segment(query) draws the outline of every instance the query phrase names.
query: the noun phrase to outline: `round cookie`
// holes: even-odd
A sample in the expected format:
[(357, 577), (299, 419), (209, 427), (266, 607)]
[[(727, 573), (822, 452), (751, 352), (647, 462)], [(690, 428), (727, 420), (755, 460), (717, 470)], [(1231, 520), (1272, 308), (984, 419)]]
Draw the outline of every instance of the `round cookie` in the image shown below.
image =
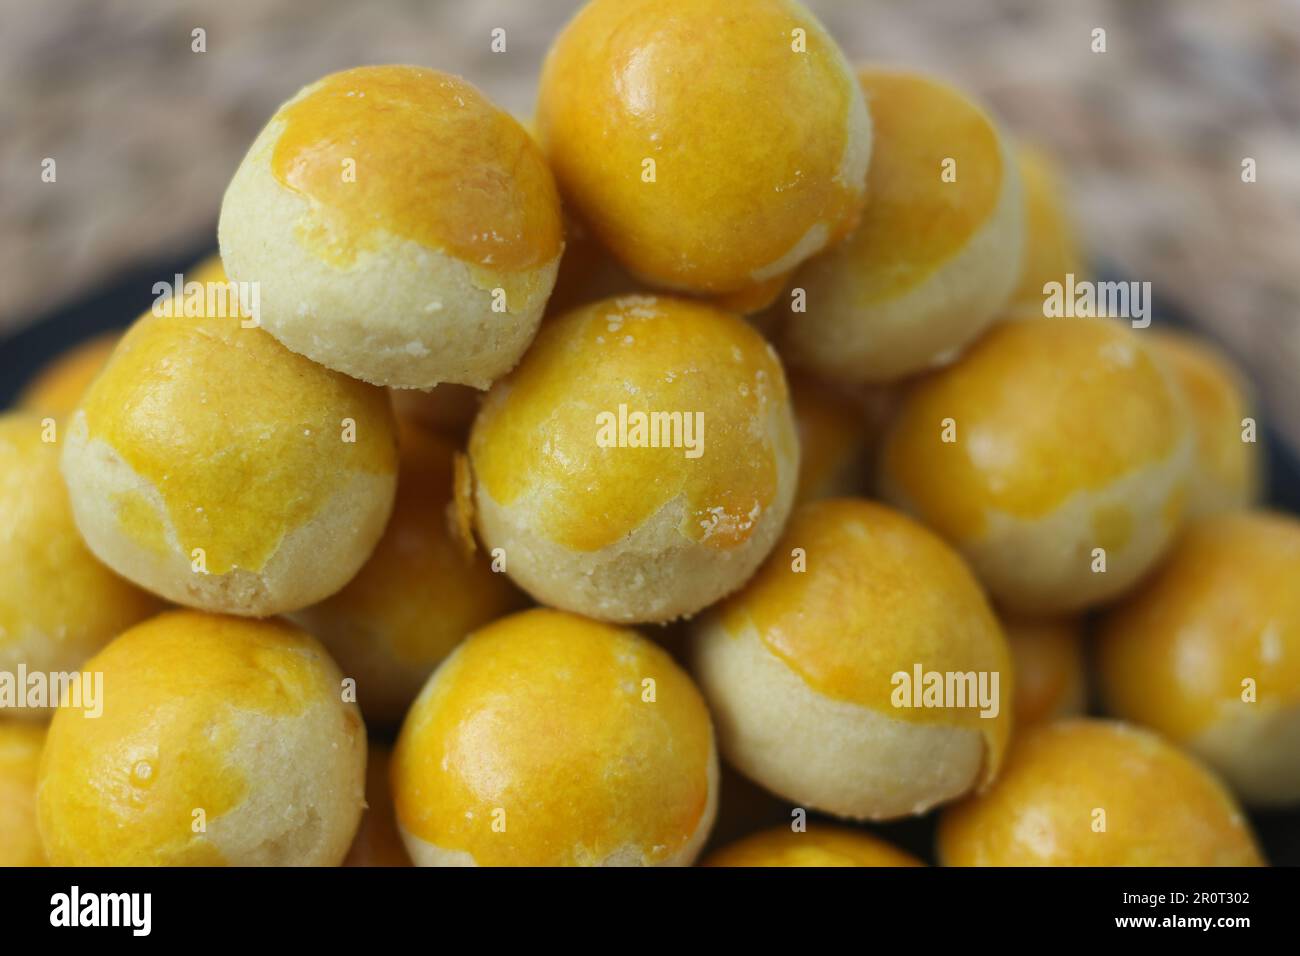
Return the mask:
[(1181, 523), (1190, 480), (1195, 438), (1180, 389), (1133, 329), (1110, 319), (1044, 319), (1040, 317), (1001, 321), (956, 363), (919, 380), (904, 393), (881, 450), (880, 489), (885, 498), (915, 515), (958, 547), (996, 600), (1016, 613), (1055, 616), (1119, 596), (1155, 563)]
[(231, 278), (259, 283), (261, 324), (287, 347), (333, 369), (375, 384), (422, 389), (448, 382), (485, 388), (516, 363), (532, 339), (554, 282), (564, 241), (558, 193), (542, 152), (521, 125), (465, 80), (434, 70), (408, 66), (368, 66), (336, 72), (308, 86), (278, 110), (250, 148), (224, 196), (219, 225), (222, 258)]
[(228, 613), (268, 615), (305, 607), (340, 589), (365, 562), (382, 533), (393, 501), (397, 463), (395, 428), (387, 393), (322, 367), (284, 348), (263, 330), (235, 317), (149, 314), (137, 319), (67, 425), (62, 464), (77, 524), (91, 550), (119, 574), (177, 603)]
[(1160, 569), (1100, 623), (1098, 651), (1098, 675), (1102, 699), (1111, 714), (1149, 726), (1173, 742), (1192, 751), (1223, 776), (1247, 805), (1282, 806), (1300, 802), (1300, 521), (1288, 514), (1254, 511), (1208, 517), (1191, 524)]
[(743, 584), (778, 537), (795, 492), (799, 452), (784, 375), (774, 351), (753, 328), (735, 316), (701, 304), (666, 297), (628, 296), (605, 300), (548, 321), (519, 368), (491, 389), (472, 431), (469, 446), (478, 530), (488, 549), (501, 549), (509, 575), (540, 602), (605, 621), (659, 622), (694, 613)]
[(797, 264), (846, 237), (860, 216), (871, 149), (871, 121), (850, 67), (834, 41), (810, 12), (792, 0), (596, 0), (585, 5), (557, 38), (543, 65), (536, 120), (538, 133), (566, 199), (599, 240), (633, 274), (656, 287), (704, 295), (737, 296), (723, 305), (743, 312), (776, 294)]
[(921, 861), (866, 832), (843, 827), (815, 825), (804, 832), (794, 832), (788, 825), (756, 833), (712, 853), (701, 865), (711, 867), (915, 867), (924, 865)]
[(366, 773), (365, 796), (366, 808), (354, 840), (343, 865), (351, 867), (408, 867), (412, 865), (398, 830), (390, 782), (391, 751), (387, 748), (373, 743), (369, 746)]
[(1003, 626), (1010, 648), (1015, 678), (1012, 704), (1016, 731), (1062, 717), (1083, 714), (1087, 699), (1086, 670), (1080, 623), (1076, 619), (1030, 620), (1003, 617)]
[(286, 624), (179, 611), (163, 614), (124, 633), (87, 664), (87, 670), (103, 674), (104, 710), (98, 720), (61, 708), (54, 717), (41, 761), (37, 791), (39, 829), (52, 866), (220, 865), (245, 866), (340, 865), (352, 840), (363, 806), (366, 751), (365, 729), (355, 707), (342, 701), (341, 675), (322, 647), (308, 635)]
[(1045, 298), (1044, 285), (1053, 282), (1065, 284), (1067, 275), (1073, 275), (1076, 281), (1088, 279), (1088, 273), (1079, 249), (1061, 185), (1059, 172), (1052, 157), (1036, 146), (1021, 142), (1015, 151), (1023, 190), (1025, 211), (1025, 231), (1023, 261), (1018, 285), (1011, 298), (1011, 307), (1042, 315)]
[(706, 840), (716, 809), (718, 768), (708, 710), (692, 682), (661, 648), (632, 631), (545, 608), (511, 615), (469, 636), (437, 670), (408, 715), (393, 756), (392, 778), (399, 828), (417, 866), (690, 865)]
[(29, 696), (34, 687), (19, 675), (60, 674), (78, 671), (85, 660), (123, 630), (161, 610), (162, 603), (112, 572), (90, 553), (77, 530), (59, 470), (59, 425), (23, 411), (0, 415), (0, 569), (0, 670), (14, 694), (0, 693), (0, 717), (48, 718), (58, 693), (45, 681), (44, 699)]
[(453, 500), (453, 446), (448, 440), (418, 427), (403, 425), (400, 435), (401, 455), (396, 502), (386, 530), (367, 563), (345, 587), (322, 602), (294, 614), (292, 618), (324, 643), (346, 676), (356, 680), (358, 704), (371, 725), (398, 725), (432, 671), (469, 632), (523, 605), (524, 599), (503, 574), (493, 572), (486, 555), (469, 555), (451, 527), (448, 510)]
[(981, 589), (959, 555), (933, 534), (903, 515), (865, 500), (831, 499), (798, 508), (769, 559), (745, 587), (694, 623), (692, 668), (713, 711), (721, 752), (727, 761), (766, 788), (799, 805), (855, 819), (887, 819), (913, 815), (987, 785), (996, 775), (1011, 723), (1010, 652)]
[(858, 493), (866, 490), (871, 448), (872, 430), (867, 412), (851, 397), (808, 376), (795, 374), (790, 377), (789, 385), (800, 448), (799, 482), (795, 501), (796, 505), (817, 499)]
[(806, 311), (791, 315), (784, 326), (783, 351), (792, 362), (836, 380), (852, 383), (886, 383), (951, 360), (1001, 314), (1019, 279), (1024, 235), (1024, 212), (1016, 164), (993, 120), (964, 94), (923, 74), (865, 67), (858, 74), (876, 127), (876, 144), (867, 183), (869, 201), (858, 229), (845, 243), (806, 264), (792, 283), (806, 293)]
[(68, 349), (45, 367), (32, 379), (19, 396), (18, 407), (38, 415), (64, 418), (75, 410), (86, 390), (108, 360), (121, 336), (121, 332), (113, 331), (101, 334)]
[(947, 809), (940, 818), (936, 846), (943, 866), (1255, 866), (1263, 863), (1246, 818), (1222, 784), (1203, 767), (1155, 735), (1127, 725), (1107, 721), (1076, 719), (1032, 727), (1015, 738), (999, 780), (986, 792)]
[(36, 787), (39, 762), (46, 735), (46, 727), (30, 723), (0, 720), (0, 867), (27, 867), (44, 866), (47, 862), (36, 824)]
[(1182, 333), (1161, 330), (1152, 333), (1147, 340), (1153, 352), (1168, 365), (1187, 398), (1197, 437), (1196, 463), (1192, 474), (1188, 505), (1188, 516), (1196, 517), (1249, 507), (1259, 499), (1262, 485), (1260, 444), (1244, 440), (1248, 418), (1253, 419), (1255, 413), (1248, 383), (1243, 374), (1222, 351), (1207, 342)]

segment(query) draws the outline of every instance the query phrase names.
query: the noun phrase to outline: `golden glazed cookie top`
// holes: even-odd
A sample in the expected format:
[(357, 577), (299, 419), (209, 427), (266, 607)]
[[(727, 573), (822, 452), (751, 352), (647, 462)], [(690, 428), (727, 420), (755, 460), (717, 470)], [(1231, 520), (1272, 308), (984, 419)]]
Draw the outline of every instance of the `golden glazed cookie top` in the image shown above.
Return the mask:
[[(834, 41), (804, 7), (787, 0), (598, 0), (583, 7), (554, 43), (543, 67), (537, 117), (538, 131), (562, 188), (603, 243), (630, 269), (669, 288), (715, 293), (736, 292), (773, 280), (826, 243), (836, 242), (854, 227), (862, 205), (864, 173), (870, 149), (870, 124), (848, 65)], [(645, 180), (652, 161), (653, 181)]]
[(1202, 519), (1189, 527), (1159, 571), (1102, 622), (1098, 669), (1107, 700), (1127, 717), (1181, 741), (1219, 722), (1241, 715), (1258, 719), (1300, 706), (1300, 522), (1290, 515), (1268, 512), (1243, 512)]
[[(692, 682), (660, 647), (631, 631), (545, 608), (509, 616), (471, 635), (441, 667), (409, 713), (392, 760), (399, 823), (412, 835), (443, 849), (469, 852), (479, 865), (583, 865), (626, 852), (651, 863), (677, 854), (698, 829), (708, 804), (712, 735), (708, 711)], [(503, 817), (504, 829), (494, 829), (494, 820)]]
[[(334, 73), (306, 88), (271, 119), (278, 130), (270, 165), (277, 180), (311, 202), (297, 230), (300, 241), (328, 263), (345, 268), (386, 233), (440, 251), (491, 274), (523, 273), (541, 268), (559, 255), (564, 240), (558, 195), (541, 151), (521, 125), (464, 79), (434, 70), (409, 66), (368, 66)], [(355, 178), (342, 175), (347, 162), (355, 163)]]
[(1153, 734), (1119, 723), (1096, 720), (1067, 720), (1028, 729), (1015, 739), (999, 778), (989, 790), (952, 807), (942, 815), (937, 843), (945, 865), (1069, 865), (1073, 866), (1160, 865), (1258, 865), (1261, 861), (1246, 819), (1225, 789), (1207, 770)]
[(751, 835), (711, 854), (702, 865), (713, 867), (909, 867), (922, 866), (921, 861), (868, 833), (835, 826), (816, 825), (799, 834), (785, 825)]
[[(795, 512), (769, 559), (743, 590), (724, 601), (718, 612), (723, 627), (734, 639), (752, 627), (768, 650), (819, 693), (904, 721), (961, 727), (979, 732), (987, 744), (983, 780), (994, 776), (1010, 729), (1011, 670), (1007, 645), (981, 588), (959, 555), (925, 528), (892, 509), (860, 499), (834, 499), (807, 504)], [(927, 672), (997, 675), (997, 698), (987, 718), (974, 699), (965, 706), (915, 706), (916, 696), (904, 690), (916, 683), (916, 665), (920, 665), (923, 686)], [(910, 706), (895, 705), (902, 693)], [(992, 690), (991, 676), (985, 676), (985, 688)], [(908, 684), (895, 676), (906, 673)]]
[[(1168, 459), (1189, 435), (1189, 421), (1180, 395), (1137, 333), (1113, 319), (1026, 319), (999, 322), (955, 364), (921, 379), (907, 393), (883, 446), (883, 475), (936, 531), (958, 542), (978, 537), (995, 514), (1029, 521), (1047, 516), (1076, 494), (1093, 492)], [(1099, 546), (1122, 549), (1135, 516), (1121, 508), (1098, 509), (1091, 517)], [(1181, 518), (1183, 494), (1173, 495), (1164, 516), (1171, 526)]]
[(544, 535), (576, 551), (595, 551), (621, 540), (665, 506), (680, 499), (685, 508), (679, 532), (710, 547), (726, 550), (745, 543), (777, 495), (779, 466), (798, 457), (784, 375), (774, 351), (753, 328), (736, 316), (700, 304), (666, 297), (624, 295), (582, 308), (547, 323), (521, 364), (489, 393), (470, 436), (470, 453), (476, 482), (499, 504), (530, 508)]
[[(221, 574), (235, 568), (259, 572), (287, 534), (309, 522), (354, 473), (392, 475), (397, 469), (395, 430), (387, 392), (329, 370), (287, 350), (261, 328), (244, 328), (239, 317), (208, 315), (160, 317), (150, 311), (135, 322), (82, 402), (90, 441), (103, 440), (157, 491), (183, 552), (203, 548), (208, 573)], [(128, 492), (115, 501), (120, 527), (140, 544), (161, 551), (169, 547), (167, 533), (152, 504), (138, 492)]]
[(356, 710), (339, 707), (340, 678), (333, 662), (314, 639), (288, 624), (181, 611), (164, 613), (125, 632), (85, 665), (86, 671), (103, 675), (103, 713), (96, 719), (86, 719), (79, 710), (59, 710), (52, 722), (40, 772), (41, 831), (51, 858), (112, 865), (219, 865), (226, 862), (212, 841), (192, 828), (194, 809), (202, 808), (208, 826), (243, 803), (257, 784), (235, 758), (265, 719), (299, 715), (322, 704), (337, 706), (350, 735), (362, 733)]

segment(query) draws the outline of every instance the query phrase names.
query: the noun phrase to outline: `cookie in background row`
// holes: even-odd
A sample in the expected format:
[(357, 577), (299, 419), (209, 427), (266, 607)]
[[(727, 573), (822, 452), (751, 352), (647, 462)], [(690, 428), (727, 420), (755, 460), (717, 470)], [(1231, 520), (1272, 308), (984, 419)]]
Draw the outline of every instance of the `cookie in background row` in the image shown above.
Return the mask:
[(46, 858), (36, 823), (36, 790), (39, 762), (46, 734), (46, 728), (37, 724), (0, 718), (0, 867), (46, 866)]
[(1224, 777), (1247, 805), (1280, 806), (1300, 803), (1300, 521), (1290, 514), (1256, 511), (1206, 517), (1190, 525), (1159, 570), (1102, 619), (1099, 628), (1098, 677), (1102, 700), (1111, 714), (1148, 726), (1197, 755)]
[(1196, 463), (1192, 474), (1188, 507), (1189, 518), (1249, 507), (1260, 499), (1263, 481), (1261, 445), (1257, 441), (1253, 397), (1245, 376), (1226, 354), (1210, 342), (1181, 332), (1158, 330), (1147, 339), (1154, 354), (1165, 362), (1183, 389), (1196, 431)]
[(378, 385), (425, 389), (446, 382), (484, 388), (516, 364), (532, 338), (553, 285), (563, 246), (563, 227), (557, 190), (541, 151), (521, 125), (464, 79), (434, 70), (410, 66), (368, 66), (331, 74), (303, 89), (271, 118), (234, 175), (222, 203), (219, 229), (222, 257), (232, 279), (258, 283), (262, 325), (287, 347), (333, 369)]
[(833, 39), (807, 9), (794, 0), (596, 0), (585, 5), (557, 37), (543, 65), (536, 118), (537, 131), (565, 198), (594, 235), (631, 272), (648, 284), (665, 290), (735, 298), (726, 306), (746, 312), (777, 295), (789, 273), (805, 259), (842, 239), (855, 225), (864, 200), (864, 180), (871, 154), (871, 122), (850, 67)]
[(794, 276), (793, 287), (804, 290), (804, 309), (786, 318), (780, 343), (792, 363), (831, 379), (853, 384), (890, 382), (951, 360), (992, 322), (1007, 304), (1021, 273), (1024, 213), (1015, 159), (993, 120), (964, 94), (923, 74), (865, 66), (858, 75), (873, 117), (877, 136), (866, 188), (869, 198), (858, 229), (846, 242), (809, 262)]
[(397, 466), (395, 427), (387, 393), (316, 364), (284, 348), (264, 330), (206, 308), (198, 316), (145, 314), (131, 327), (65, 427), (62, 469), (78, 526), (92, 552), (119, 574), (172, 601), (208, 610), (262, 616), (295, 610), (320, 600), (342, 587), (365, 562), (381, 535), (393, 501)]
[(1002, 622), (1011, 652), (1014, 671), (1013, 709), (1016, 731), (1058, 718), (1078, 715), (1084, 712), (1087, 702), (1087, 683), (1081, 621), (1075, 619), (1029, 620), (1003, 616)]
[(424, 866), (664, 866), (692, 864), (708, 836), (717, 806), (718, 768), (708, 710), (692, 682), (660, 647), (635, 632), (545, 608), (506, 617), (469, 636), (435, 672), (408, 715), (393, 755), (392, 782), (399, 826), (413, 861)]
[(472, 430), (469, 445), (478, 532), (486, 548), (503, 556), (508, 575), (540, 602), (598, 619), (622, 622), (661, 622), (697, 612), (743, 584), (773, 546), (789, 511), (798, 478), (799, 450), (784, 373), (774, 351), (745, 320), (703, 304), (668, 297), (625, 296), (602, 301), (548, 321), (519, 367), (490, 390)]
[[(691, 667), (713, 711), (723, 758), (755, 781), (797, 805), (855, 819), (886, 819), (918, 815), (994, 780), (1011, 725), (1011, 668), (1006, 639), (978, 584), (958, 554), (936, 536), (901, 513), (861, 499), (834, 499), (803, 505), (794, 514), (769, 559), (743, 589), (692, 623)], [(930, 697), (931, 675), (937, 675), (944, 693)]]
[(448, 510), (453, 500), (453, 445), (449, 439), (404, 422), (399, 434), (400, 462), (396, 500), (385, 533), (362, 569), (337, 593), (292, 615), (293, 619), (323, 642), (347, 677), (355, 679), (358, 704), (371, 726), (398, 725), (431, 672), (467, 634), (526, 603), (504, 574), (494, 572), (482, 551), (470, 555), (452, 530)]
[(60, 708), (52, 721), (40, 765), (37, 794), (40, 834), (54, 866), (338, 866), (349, 849), (363, 807), (366, 752), (365, 729), (354, 705), (344, 703), (339, 670), (316, 640), (288, 624), (179, 611), (155, 617), (118, 637), (86, 665), (86, 671), (103, 675), (103, 713), (94, 720), (76, 709)]
[[(73, 672), (121, 631), (161, 610), (162, 602), (111, 571), (88, 550), (77, 529), (59, 469), (63, 425), (43, 420), (28, 412), (0, 413), (0, 612), (0, 673), (17, 675), (21, 667), (30, 675)], [(58, 700), (29, 698), (15, 677), (19, 700), (0, 702), (0, 720), (12, 717), (47, 719)]]
[(999, 778), (988, 791), (946, 809), (940, 818), (936, 844), (941, 864), (949, 866), (1255, 866), (1263, 863), (1248, 822), (1226, 788), (1200, 764), (1153, 733), (1115, 722), (1077, 718), (1034, 727), (1015, 738)]
[(880, 452), (879, 485), (883, 497), (918, 517), (960, 550), (998, 603), (1014, 613), (1053, 616), (1088, 607), (1120, 596), (1157, 562), (1182, 522), (1192, 476), (1195, 435), (1181, 389), (1166, 368), (1147, 347), (1144, 335), (1113, 319), (1047, 319), (1040, 317), (1001, 321), (955, 363), (918, 379), (903, 392)]

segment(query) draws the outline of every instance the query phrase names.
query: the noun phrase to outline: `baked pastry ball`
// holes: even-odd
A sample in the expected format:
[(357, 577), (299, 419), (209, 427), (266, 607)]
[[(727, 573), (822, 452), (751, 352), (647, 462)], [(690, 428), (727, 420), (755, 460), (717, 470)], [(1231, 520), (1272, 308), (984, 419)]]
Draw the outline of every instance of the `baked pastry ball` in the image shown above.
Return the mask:
[(946, 809), (940, 818), (936, 845), (941, 864), (948, 866), (1257, 866), (1263, 863), (1248, 822), (1226, 788), (1207, 769), (1154, 734), (1117, 722), (1075, 718), (1030, 728), (1015, 738), (1000, 777), (988, 791)]
[(427, 389), (446, 381), (484, 389), (515, 364), (532, 339), (554, 281), (563, 245), (563, 228), (557, 191), (542, 152), (522, 126), (465, 80), (435, 70), (406, 66), (369, 66), (334, 73), (306, 87), (278, 111), (252, 145), (225, 193), (218, 227), (222, 257), (232, 278), (260, 283), (260, 324), (290, 349), (327, 366), (374, 384)]
[(711, 854), (701, 865), (712, 867), (914, 867), (925, 865), (913, 856), (866, 832), (843, 827), (815, 825), (803, 832), (795, 832), (788, 826), (778, 827), (751, 835)]
[(1023, 190), (1025, 213), (1025, 231), (1022, 266), (1018, 285), (1012, 296), (1011, 305), (1041, 314), (1046, 296), (1044, 285), (1054, 282), (1064, 284), (1069, 273), (1079, 280), (1087, 279), (1087, 270), (1079, 250), (1056, 163), (1044, 150), (1022, 142), (1016, 149), (1016, 157)]
[(845, 243), (808, 263), (795, 275), (794, 286), (805, 290), (806, 311), (792, 315), (784, 328), (783, 343), (792, 363), (848, 383), (885, 383), (951, 360), (999, 316), (1019, 281), (1024, 233), (1024, 212), (1016, 163), (992, 118), (962, 93), (923, 74), (865, 67), (858, 74), (875, 123), (876, 141), (867, 183), (868, 203), (857, 231)]
[(47, 718), (57, 702), (47, 685), (45, 700), (25, 694), (32, 689), (18, 676), (22, 667), (29, 674), (72, 673), (121, 631), (161, 610), (161, 602), (112, 572), (90, 553), (78, 532), (59, 471), (60, 443), (43, 439), (58, 436), (58, 426), (46, 427), (41, 418), (27, 412), (0, 413), (0, 631), (0, 673), (14, 675), (16, 699), (0, 699), (0, 717)]
[(481, 552), (470, 555), (454, 535), (447, 511), (453, 500), (453, 446), (449, 440), (416, 426), (403, 425), (400, 434), (401, 454), (396, 501), (385, 534), (362, 569), (338, 592), (292, 617), (321, 641), (334, 657), (346, 677), (355, 678), (358, 704), (370, 724), (398, 725), (433, 670), (468, 633), (523, 604), (524, 599), (503, 573), (494, 573), (489, 558)]
[(246, 327), (237, 316), (159, 316), (150, 312), (137, 319), (67, 425), (62, 466), (77, 524), (92, 552), (121, 575), (177, 603), (230, 614), (269, 615), (305, 607), (340, 589), (365, 562), (382, 533), (392, 505), (397, 467), (395, 427), (387, 392), (322, 367), (284, 348), (260, 327)]
[(1157, 573), (1105, 617), (1099, 629), (1098, 674), (1102, 699), (1110, 713), (1148, 726), (1195, 753), (1224, 777), (1246, 804), (1268, 806), (1300, 803), (1300, 522), (1293, 516), (1267, 512), (1243, 512), (1203, 518), (1187, 530)]
[(548, 609), (534, 609), (503, 618), (468, 637), (434, 674), (407, 716), (393, 756), (392, 780), (399, 828), (417, 866), (690, 865), (707, 837), (716, 809), (718, 769), (709, 714), (694, 684), (661, 648), (632, 631)]
[(811, 13), (794, 0), (594, 0), (583, 7), (554, 42), (543, 66), (536, 120), (539, 135), (566, 199), (603, 245), (637, 278), (664, 289), (708, 295), (738, 295), (749, 305), (776, 294), (794, 266), (846, 236), (860, 216), (871, 149), (871, 120), (849, 65), (831, 37)]
[(905, 392), (881, 448), (880, 489), (885, 498), (912, 513), (960, 549), (993, 596), (1009, 610), (1028, 615), (1057, 615), (1093, 605), (1121, 594), (1156, 562), (1182, 520), (1190, 480), (1195, 438), (1180, 389), (1130, 326), (1108, 319), (1016, 318), (999, 323), (957, 362), (918, 381)]
[(614, 622), (659, 622), (694, 613), (740, 586), (761, 562), (781, 531), (795, 491), (800, 456), (784, 376), (774, 351), (753, 328), (735, 316), (701, 304), (666, 297), (626, 296), (602, 301), (548, 321), (520, 366), (491, 390), (473, 427), (469, 444), (478, 532), (489, 550), (500, 549), (510, 576), (541, 603)]
[(1247, 381), (1240, 371), (1224, 353), (1207, 342), (1182, 333), (1152, 330), (1146, 340), (1157, 357), (1166, 362), (1183, 389), (1194, 424), (1197, 442), (1196, 463), (1192, 473), (1188, 505), (1189, 516), (1195, 517), (1249, 507), (1259, 499), (1262, 485), (1259, 444), (1242, 440), (1246, 427), (1244, 420), (1255, 415)]
[(796, 374), (790, 377), (789, 384), (800, 448), (800, 465), (796, 504), (818, 499), (866, 491), (872, 434), (867, 414), (853, 398), (808, 376)]
[(863, 499), (830, 499), (797, 508), (771, 557), (745, 587), (696, 622), (691, 651), (693, 671), (712, 709), (723, 758), (757, 782), (796, 804), (855, 819), (888, 819), (921, 813), (987, 784), (995, 777), (1011, 723), (1011, 672), (1006, 641), (980, 587), (959, 556), (940, 539), (904, 515)]
[(39, 830), (53, 866), (218, 865), (249, 866), (340, 865), (352, 840), (363, 807), (366, 752), (365, 729), (354, 705), (343, 702), (339, 671), (322, 647), (303, 631), (284, 623), (177, 611), (160, 615), (125, 632), (85, 665), (87, 670), (103, 674), (104, 710), (98, 720), (61, 708), (52, 721), (41, 761), (37, 792)]
[(36, 825), (36, 790), (38, 766), (46, 734), (45, 726), (23, 722), (0, 720), (0, 867), (44, 866), (47, 862)]
[(397, 827), (390, 780), (391, 751), (386, 747), (373, 744), (369, 745), (366, 772), (365, 796), (366, 808), (355, 837), (343, 865), (351, 867), (408, 867), (412, 865)]
[(119, 330), (104, 333), (70, 348), (42, 369), (23, 390), (18, 399), (18, 407), (42, 416), (65, 417), (76, 408), (88, 387), (107, 361), (121, 336)]
[(1087, 699), (1086, 665), (1081, 640), (1081, 628), (1077, 619), (1035, 620), (1003, 618), (1003, 626), (1010, 648), (1015, 678), (1013, 698), (1014, 723), (1017, 730), (1058, 718), (1083, 714)]

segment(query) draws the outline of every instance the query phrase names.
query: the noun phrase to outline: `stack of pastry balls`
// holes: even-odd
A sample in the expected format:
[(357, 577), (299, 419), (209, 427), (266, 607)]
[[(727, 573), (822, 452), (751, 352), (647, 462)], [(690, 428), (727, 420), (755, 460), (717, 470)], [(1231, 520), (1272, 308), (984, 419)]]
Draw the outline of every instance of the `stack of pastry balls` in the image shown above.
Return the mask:
[[(235, 297), (177, 295), (141, 316), (123, 335), (78, 347), (38, 377), (0, 426), (0, 671), (102, 677), (100, 699), (22, 697), (0, 715), (0, 861), (13, 864), (562, 865), (905, 866), (921, 862), (865, 824), (936, 813), (938, 861), (954, 865), (1260, 864), (1244, 809), (1300, 803), (1300, 521), (1261, 509), (1252, 402), (1240, 374), (1213, 345), (1115, 318), (1044, 318), (1046, 284), (1087, 277), (1051, 159), (1013, 140), (972, 96), (932, 75), (849, 63), (823, 27), (795, 0), (593, 0), (562, 30), (544, 63), (535, 117), (527, 128), (463, 79), (420, 66), (360, 66), (311, 83), (272, 115), (233, 177), (221, 207), (220, 254), (190, 277)], [(716, 822), (730, 845), (707, 848)]]

